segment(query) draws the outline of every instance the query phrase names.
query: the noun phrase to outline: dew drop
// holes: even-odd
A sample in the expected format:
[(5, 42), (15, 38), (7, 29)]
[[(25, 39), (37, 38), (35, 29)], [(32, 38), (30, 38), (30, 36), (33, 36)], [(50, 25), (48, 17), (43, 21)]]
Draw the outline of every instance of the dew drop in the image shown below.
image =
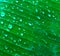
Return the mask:
[(23, 43), (26, 44), (26, 42)]
[(21, 9), (18, 11), (23, 12), (23, 10)]
[(37, 9), (34, 11), (38, 12), (38, 9)]
[(39, 18), (41, 17), (37, 16), (38, 19), (41, 19)]
[(5, 22), (1, 21), (1, 25), (2, 24)]
[(44, 10), (43, 12), (42, 10), (42, 14), (45, 14)]
[(14, 20), (17, 18), (13, 17)]
[(7, 37), (9, 35), (6, 34), (3, 36)]
[(7, 45), (6, 47), (5, 45), (5, 49), (8, 49)]
[(23, 33), (21, 33), (21, 36), (23, 36)]
[(18, 42), (21, 42), (23, 40), (19, 39)]
[(16, 0), (16, 3), (18, 3), (18, 0)]
[(51, 17), (51, 14), (48, 14), (48, 17)]
[(18, 28), (18, 30), (21, 30), (21, 28)]
[(51, 12), (49, 9), (48, 12)]
[(22, 22), (22, 19), (21, 19), (18, 21)]
[(27, 24), (30, 26), (32, 26), (32, 24), (30, 23)]
[(19, 54), (15, 54), (14, 56), (21, 56)]
[(10, 29), (12, 29), (12, 24), (9, 24), (8, 27)]
[(5, 15), (5, 13), (3, 12), (1, 12), (1, 17), (4, 17)]
[(16, 42), (16, 40), (12, 40), (15, 42)]

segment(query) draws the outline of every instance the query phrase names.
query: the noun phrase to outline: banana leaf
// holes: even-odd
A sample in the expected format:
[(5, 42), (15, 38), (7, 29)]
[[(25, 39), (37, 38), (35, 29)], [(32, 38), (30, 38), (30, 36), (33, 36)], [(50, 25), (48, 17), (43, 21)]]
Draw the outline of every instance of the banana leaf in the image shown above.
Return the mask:
[(60, 0), (0, 0), (0, 56), (60, 56)]

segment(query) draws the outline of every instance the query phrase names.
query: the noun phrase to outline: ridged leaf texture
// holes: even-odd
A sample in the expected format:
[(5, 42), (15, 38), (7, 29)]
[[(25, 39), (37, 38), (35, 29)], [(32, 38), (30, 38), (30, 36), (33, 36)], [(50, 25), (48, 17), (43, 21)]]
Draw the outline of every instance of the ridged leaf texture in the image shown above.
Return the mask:
[(0, 0), (0, 56), (60, 56), (60, 0)]

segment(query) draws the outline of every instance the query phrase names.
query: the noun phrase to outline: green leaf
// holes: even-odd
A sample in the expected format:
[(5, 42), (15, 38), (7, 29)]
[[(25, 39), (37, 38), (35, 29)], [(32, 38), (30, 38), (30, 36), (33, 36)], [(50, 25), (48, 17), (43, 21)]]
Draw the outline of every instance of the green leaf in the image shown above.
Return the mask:
[(0, 0), (0, 56), (60, 56), (60, 1), (56, 0)]

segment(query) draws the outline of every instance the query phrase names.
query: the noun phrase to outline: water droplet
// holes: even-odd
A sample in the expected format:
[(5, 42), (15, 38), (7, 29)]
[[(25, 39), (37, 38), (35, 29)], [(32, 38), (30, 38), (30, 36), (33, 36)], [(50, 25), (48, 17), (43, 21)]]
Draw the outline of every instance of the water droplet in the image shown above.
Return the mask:
[(13, 17), (14, 20), (17, 18)]
[(15, 42), (16, 42), (16, 40), (12, 40)]
[(21, 56), (19, 54), (15, 54), (14, 56)]
[(48, 14), (48, 17), (51, 17), (51, 14)]
[(45, 14), (44, 10), (43, 12), (42, 10), (42, 14)]
[(23, 36), (23, 33), (21, 33), (21, 36)]
[(23, 40), (19, 39), (18, 42), (21, 42)]
[(3, 12), (1, 12), (1, 17), (4, 17), (5, 15), (5, 13)]
[(18, 3), (18, 0), (16, 0), (16, 3)]
[(9, 24), (8, 27), (10, 29), (12, 29), (12, 24)]
[(22, 22), (22, 19), (21, 19), (18, 21)]
[(1, 21), (1, 25), (2, 24), (5, 22)]
[(21, 28), (18, 28), (18, 30), (21, 30)]
[(26, 44), (26, 42), (23, 43)]
[(49, 9), (48, 12), (51, 12)]
[(18, 11), (23, 12), (23, 10), (21, 9)]
[(3, 35), (6, 37), (9, 35), (5, 34)]
[(41, 17), (37, 16), (38, 19), (41, 19), (39, 18)]
[(5, 45), (5, 49), (8, 49), (7, 45), (6, 47)]
[(34, 11), (38, 12), (38, 9), (37, 9)]
[(43, 22), (42, 22), (43, 24), (45, 23)]
[(27, 24), (30, 26), (32, 26), (32, 24), (30, 23)]

